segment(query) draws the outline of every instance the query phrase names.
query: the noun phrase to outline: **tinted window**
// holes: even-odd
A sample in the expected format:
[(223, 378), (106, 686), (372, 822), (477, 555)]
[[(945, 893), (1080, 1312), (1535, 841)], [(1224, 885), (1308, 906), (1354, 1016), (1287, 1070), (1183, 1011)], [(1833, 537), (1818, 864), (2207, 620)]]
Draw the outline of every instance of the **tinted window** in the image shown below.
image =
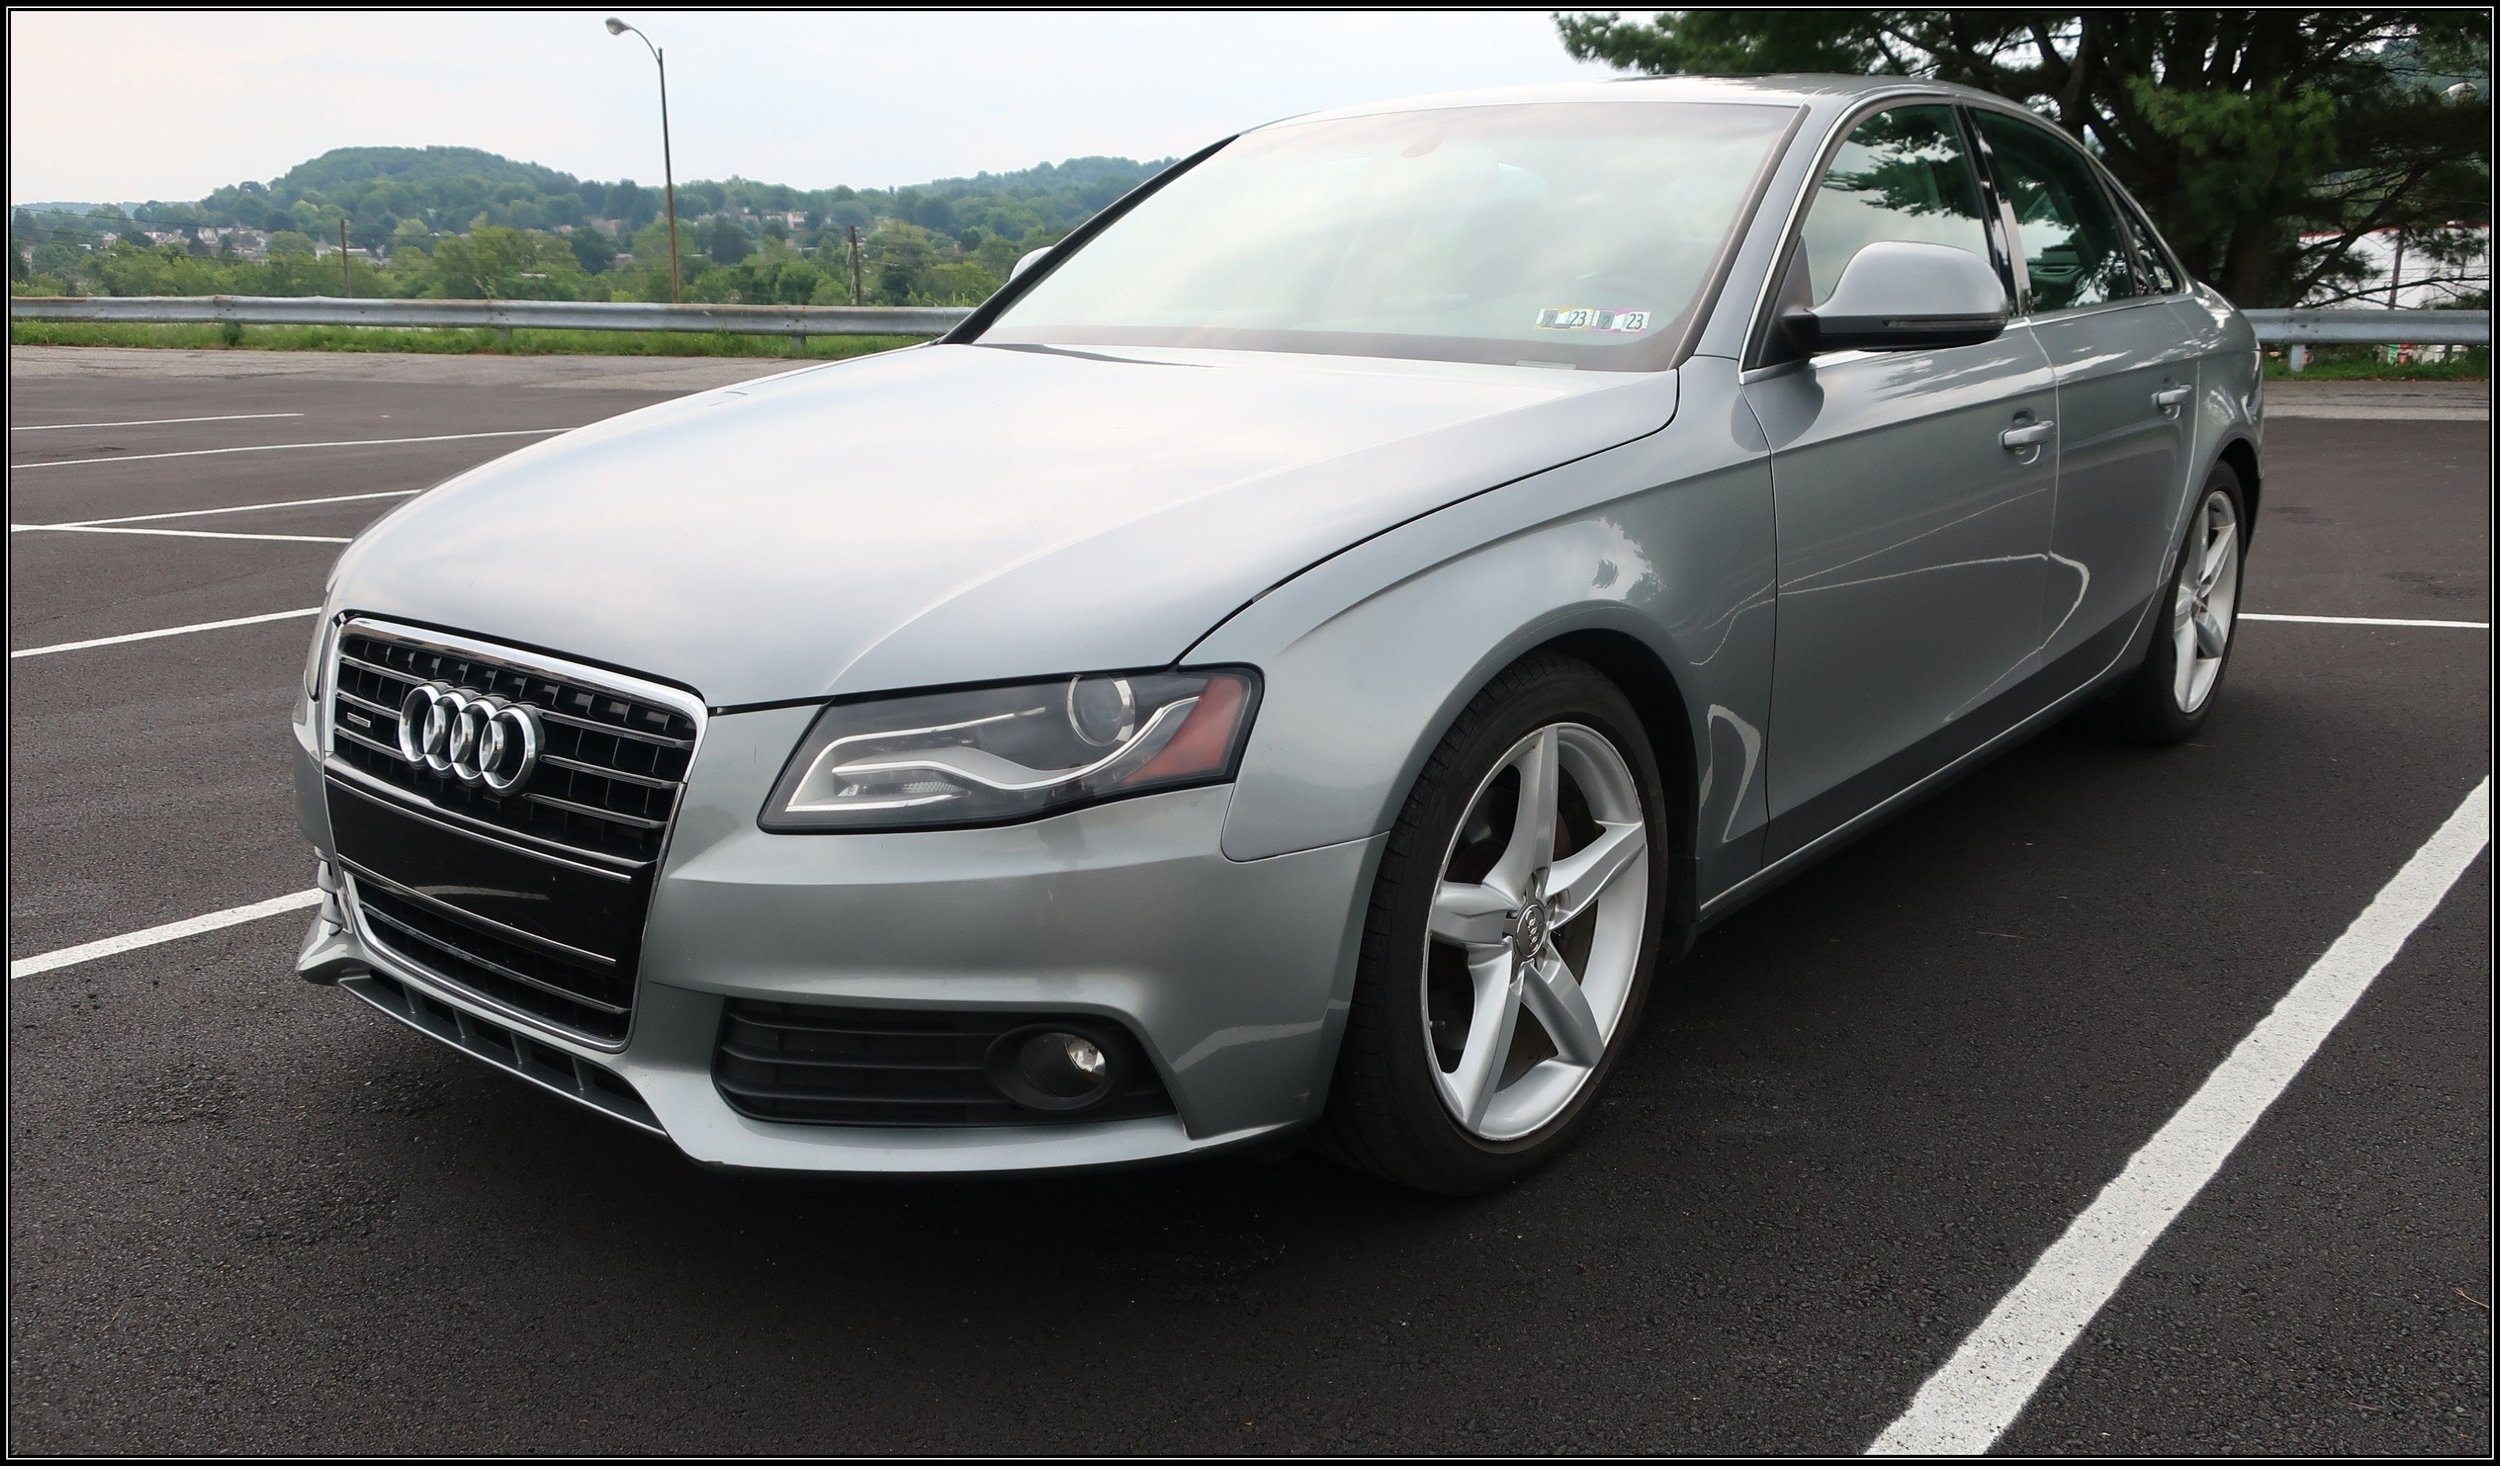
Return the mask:
[(1895, 241), (1941, 244), (1966, 250), (1984, 262), (1990, 257), (1977, 180), (1950, 107), (1932, 105), (1895, 108), (1863, 121), (1840, 147), (1810, 207), (1800, 237), (1813, 303), (1827, 300), (1848, 262), (1869, 243)]
[(2124, 221), (2136, 245), (2137, 289), (2140, 294), (2166, 294), (2181, 291), (2184, 285), (2145, 218), (2123, 198), (2118, 201)]
[(1793, 120), (1793, 109), (1756, 105), (1615, 101), (1438, 108), (1281, 124), (1247, 132), (1138, 203), (1004, 309), (981, 339), (1017, 343), (1196, 347), (1643, 370), (1663, 367), (1766, 160)]
[(1990, 148), (1995, 172), (2013, 206), (2037, 314), (2081, 307), (2132, 294), (2127, 246), (2089, 162), (2071, 145), (2041, 127), (1992, 111), (1977, 111), (1978, 125)]

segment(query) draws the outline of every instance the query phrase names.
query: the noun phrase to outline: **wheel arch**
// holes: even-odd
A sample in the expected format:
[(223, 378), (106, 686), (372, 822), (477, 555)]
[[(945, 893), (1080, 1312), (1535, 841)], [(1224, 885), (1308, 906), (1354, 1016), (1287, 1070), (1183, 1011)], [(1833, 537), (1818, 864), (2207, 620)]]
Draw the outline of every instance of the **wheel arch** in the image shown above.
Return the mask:
[(1674, 961), (1688, 949), (1697, 929), (1699, 840), (1696, 815), (1703, 772), (1694, 741), (1692, 708), (1671, 670), (1648, 643), (1614, 628), (1588, 627), (1559, 634), (1522, 655), (1555, 652), (1588, 663), (1624, 691), (1640, 717), (1662, 777), (1668, 820), (1676, 843), (1668, 890), (1667, 923), (1661, 961)]
[(2223, 444), (2216, 456), (2216, 461), (2230, 466), (2240, 480), (2245, 507), (2243, 541), (2252, 540), (2262, 496), (2262, 479), (2256, 445), (2249, 437), (2235, 436)]

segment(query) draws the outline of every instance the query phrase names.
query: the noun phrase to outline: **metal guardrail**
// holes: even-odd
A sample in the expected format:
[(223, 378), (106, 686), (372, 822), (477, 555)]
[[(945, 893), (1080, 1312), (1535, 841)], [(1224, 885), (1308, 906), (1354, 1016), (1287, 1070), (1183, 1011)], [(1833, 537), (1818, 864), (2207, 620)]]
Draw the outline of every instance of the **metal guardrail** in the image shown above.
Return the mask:
[(2307, 309), (2257, 309), (2244, 311), (2264, 345), (2329, 344), (2489, 345), (2491, 337), (2490, 311), (2456, 310), (2311, 308)]
[[(212, 296), (208, 297), (11, 297), (11, 320), (272, 325), (319, 325), (721, 332), (777, 336), (938, 335), (965, 318), (966, 307), (773, 306), (623, 302), (484, 301)], [(2250, 310), (2245, 313), (2266, 345), (2350, 344), (2489, 345), (2490, 311), (2331, 309)]]
[(952, 328), (969, 310), (957, 307), (775, 306), (625, 302), (482, 301), (311, 297), (133, 297), (11, 297), (10, 320), (176, 324), (294, 325), (715, 332), (793, 337), (875, 335), (934, 336)]

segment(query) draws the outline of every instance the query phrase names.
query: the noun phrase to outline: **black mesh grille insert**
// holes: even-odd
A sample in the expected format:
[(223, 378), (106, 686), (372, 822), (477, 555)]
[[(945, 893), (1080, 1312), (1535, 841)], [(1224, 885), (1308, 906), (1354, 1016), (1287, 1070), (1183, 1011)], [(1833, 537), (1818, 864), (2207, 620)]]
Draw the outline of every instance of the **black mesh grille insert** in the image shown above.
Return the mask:
[(359, 880), (356, 885), (357, 902), (375, 939), (420, 966), (505, 1006), (603, 1041), (614, 1042), (626, 1036), (634, 986), (631, 972), (575, 960), (500, 935)]
[(1173, 1113), (1170, 1100), (1132, 1038), (1122, 1045), (1121, 1084), (1107, 1099), (1074, 1113), (1036, 1111), (1010, 1102), (985, 1076), (985, 1062), (994, 1041), (1011, 1030), (1060, 1022), (1102, 1031), (1103, 1020), (1033, 1012), (900, 1011), (732, 999), (726, 1004), (714, 1068), (715, 1083), (729, 1106), (750, 1118), (796, 1123), (890, 1126), (994, 1126), (1136, 1118)]

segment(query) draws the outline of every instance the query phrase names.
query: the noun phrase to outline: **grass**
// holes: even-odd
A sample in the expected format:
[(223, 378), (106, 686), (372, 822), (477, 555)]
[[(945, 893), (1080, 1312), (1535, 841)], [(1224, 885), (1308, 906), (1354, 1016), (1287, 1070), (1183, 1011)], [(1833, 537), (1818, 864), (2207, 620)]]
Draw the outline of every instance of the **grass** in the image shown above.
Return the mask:
[(2337, 381), (2368, 380), (2425, 381), (2487, 380), (2490, 374), (2489, 349), (2483, 346), (2453, 353), (2446, 360), (2393, 363), (2385, 360), (2383, 347), (2371, 346), (2313, 346), (2310, 359), (2302, 373), (2290, 374), (2281, 348), (2269, 349), (2264, 369), (2268, 380), (2316, 380)]
[(501, 333), (489, 328), (463, 329), (416, 327), (311, 326), (258, 326), (12, 321), (11, 345), (526, 355), (576, 355), (782, 358), (812, 360), (837, 359), (893, 349), (926, 339), (914, 336), (829, 336), (804, 339), (718, 332), (646, 332), (522, 329)]

